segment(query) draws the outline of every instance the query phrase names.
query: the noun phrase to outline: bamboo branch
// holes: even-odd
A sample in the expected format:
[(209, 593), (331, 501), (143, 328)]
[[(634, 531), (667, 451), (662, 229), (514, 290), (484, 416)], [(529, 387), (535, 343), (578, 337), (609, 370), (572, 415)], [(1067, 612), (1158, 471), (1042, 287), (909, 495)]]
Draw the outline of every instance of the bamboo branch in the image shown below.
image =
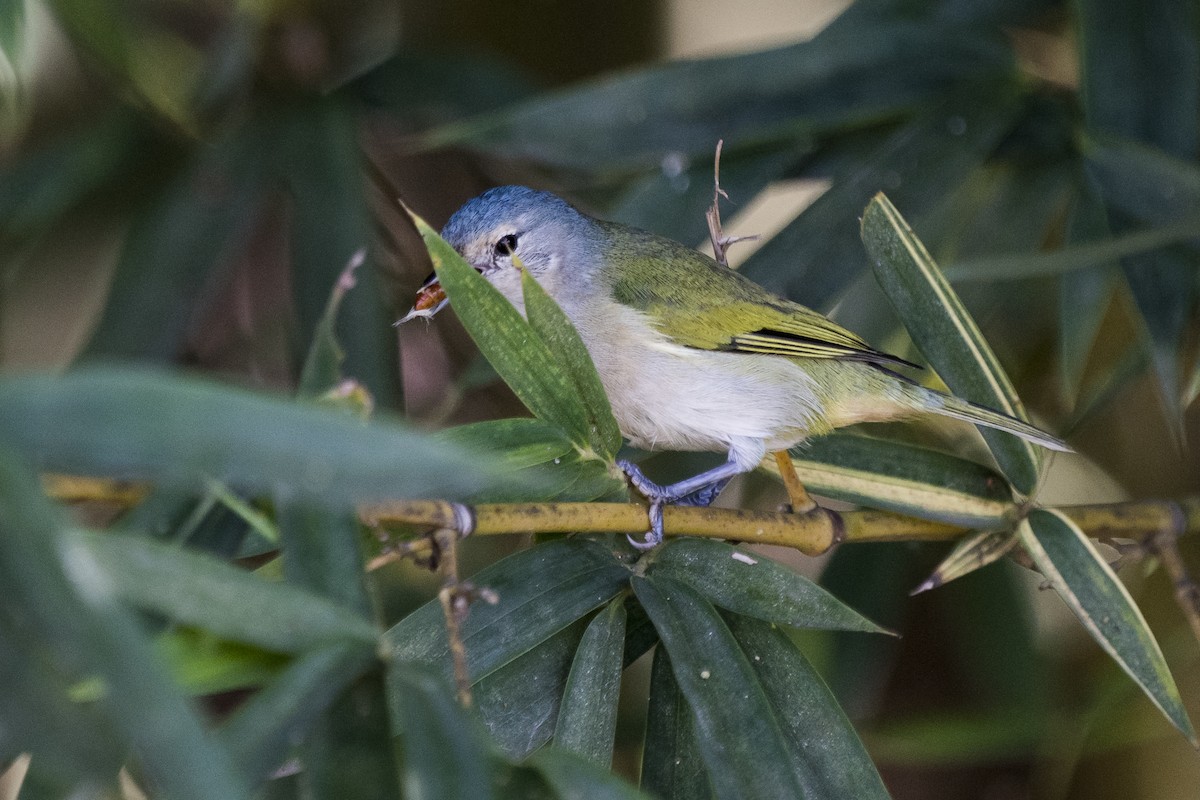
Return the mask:
[(1157, 554), (1172, 582), (1176, 601), (1189, 624), (1197, 641), (1200, 641), (1200, 587), (1192, 576), (1183, 559), (1178, 546), (1178, 540), (1189, 528), (1189, 521), (1186, 515), (1186, 511), (1181, 509), (1174, 517), (1170, 528), (1164, 528), (1146, 540), (1147, 547)]
[[(412, 499), (360, 507), (360, 519), (380, 534), (381, 549), (368, 563), (369, 570), (407, 557), (436, 569), (441, 561), (446, 582), (439, 596), (445, 612), (460, 702), (465, 706), (472, 703), (464, 649), (455, 645), (460, 639), (458, 631), (471, 602), (481, 598), (491, 602), (494, 598), (457, 578), (454, 543), (460, 536), (551, 533), (605, 533), (641, 535), (649, 523), (644, 505), (617, 503), (557, 503), (483, 504), (472, 507), (445, 501)], [(664, 511), (664, 535), (701, 537), (790, 547), (808, 555), (820, 555), (840, 542), (939, 541), (956, 539), (970, 531), (964, 527), (869, 509), (839, 512), (817, 506), (805, 513), (772, 513), (727, 509), (668, 506)], [(1149, 500), (1058, 508), (1093, 539), (1134, 539), (1138, 553), (1157, 554), (1172, 582), (1177, 603), (1196, 636), (1200, 641), (1200, 587), (1191, 575), (1178, 549), (1179, 536), (1200, 532), (1200, 495), (1173, 500)], [(65, 502), (106, 503), (118, 508), (128, 508), (142, 501), (148, 491), (144, 485), (99, 478), (49, 475), (42, 477), (48, 495)], [(401, 539), (388, 534), (387, 528), (416, 526), (433, 534)]]
[[(810, 555), (822, 554), (838, 542), (925, 541), (952, 540), (968, 532), (968, 528), (876, 510), (834, 511), (820, 507), (806, 514), (757, 512), (729, 509), (668, 506), (664, 511), (664, 535), (704, 537), (790, 547)], [(458, 519), (473, 519), (469, 532), (475, 535), (550, 533), (592, 533), (641, 534), (648, 524), (646, 507), (634, 504), (600, 503), (484, 504), (468, 507), (442, 501), (399, 501), (362, 508), (361, 517), (366, 524), (383, 528), (399, 525), (442, 527)], [(1177, 524), (1183, 532), (1200, 532), (1200, 496), (1173, 501), (1152, 500), (1113, 504), (1082, 505), (1059, 509), (1093, 538), (1123, 538), (1144, 539)]]
[(458, 574), (457, 544), (460, 534), (451, 528), (441, 528), (431, 538), (441, 556), (440, 560), (445, 582), (438, 595), (445, 619), (449, 649), (452, 659), (457, 698), (461, 707), (468, 708), (472, 705), (471, 685), (467, 662), (467, 655), (461, 632), (462, 625), (468, 615), (470, 599), (467, 593), (462, 590)]
[[(666, 536), (696, 536), (786, 546), (811, 555), (823, 553), (838, 542), (917, 540), (949, 540), (960, 537), (968, 528), (875, 510), (837, 512), (822, 508), (806, 514), (773, 513), (729, 509), (668, 506), (663, 513)], [(407, 500), (362, 506), (359, 516), (365, 524), (379, 528), (412, 525), (484, 535), (557, 532), (643, 534), (648, 522), (645, 506), (636, 504), (590, 503), (481, 504), (473, 507), (437, 500)], [(1175, 536), (1200, 532), (1200, 495), (1173, 500), (1149, 500), (1061, 507), (1062, 511), (1093, 539), (1132, 539), (1149, 544), (1149, 538), (1166, 531)], [(138, 504), (148, 492), (145, 485), (102, 478), (49, 475), (42, 477), (48, 495), (64, 503), (98, 502), (126, 508)], [(414, 540), (395, 545), (405, 553), (430, 548)]]
[(69, 503), (95, 502), (113, 505), (119, 508), (127, 508), (139, 504), (150, 491), (147, 484), (105, 478), (48, 473), (41, 476), (42, 484), (47, 495), (62, 502)]

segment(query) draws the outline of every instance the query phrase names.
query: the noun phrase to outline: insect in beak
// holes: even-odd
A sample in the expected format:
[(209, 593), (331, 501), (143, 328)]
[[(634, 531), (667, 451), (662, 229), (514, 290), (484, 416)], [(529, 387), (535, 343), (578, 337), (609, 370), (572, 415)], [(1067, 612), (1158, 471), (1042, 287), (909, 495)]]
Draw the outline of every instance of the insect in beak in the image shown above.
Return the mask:
[(449, 303), (448, 299), (435, 273), (431, 273), (417, 292), (413, 307), (394, 325), (399, 325), (419, 317), (430, 319)]

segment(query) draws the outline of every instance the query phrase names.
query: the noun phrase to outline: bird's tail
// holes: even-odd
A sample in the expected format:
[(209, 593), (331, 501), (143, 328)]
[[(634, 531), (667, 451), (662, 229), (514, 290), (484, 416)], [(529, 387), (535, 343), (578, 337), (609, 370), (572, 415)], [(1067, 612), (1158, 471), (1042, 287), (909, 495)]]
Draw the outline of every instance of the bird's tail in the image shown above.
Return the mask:
[(936, 392), (914, 384), (909, 384), (910, 388), (919, 394), (918, 401), (923, 409), (937, 414), (1004, 431), (1051, 450), (1066, 452), (1073, 452), (1072, 448), (1060, 439), (1032, 425), (1008, 415), (970, 402), (960, 398)]

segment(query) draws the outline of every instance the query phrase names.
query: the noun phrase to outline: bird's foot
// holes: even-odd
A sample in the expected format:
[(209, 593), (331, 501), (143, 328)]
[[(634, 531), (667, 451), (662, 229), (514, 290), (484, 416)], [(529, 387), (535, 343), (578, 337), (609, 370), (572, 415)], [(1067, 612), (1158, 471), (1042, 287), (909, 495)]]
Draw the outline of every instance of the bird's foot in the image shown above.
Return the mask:
[(668, 504), (698, 507), (708, 507), (730, 481), (730, 477), (723, 478), (694, 489), (680, 493), (677, 489), (681, 484), (664, 487), (648, 479), (636, 464), (623, 460), (618, 462), (618, 466), (622, 469), (635, 489), (650, 501), (648, 512), (650, 523), (650, 529), (643, 539), (639, 540), (627, 535), (627, 539), (634, 548), (641, 550), (648, 550), (660, 544), (663, 538), (663, 508)]
[(726, 478), (714, 482), (674, 501), (674, 505), (697, 507), (709, 507), (733, 478)]
[(626, 460), (621, 460), (616, 463), (625, 473), (632, 486), (651, 502), (648, 511), (650, 527), (643, 539), (636, 539), (631, 535), (627, 534), (626, 538), (635, 549), (646, 551), (659, 545), (663, 538), (663, 506), (672, 500), (662, 486), (648, 479), (638, 466)]
[(633, 487), (645, 497), (650, 498), (663, 493), (663, 487), (649, 479), (636, 464), (627, 460), (617, 460), (616, 465), (623, 471)]

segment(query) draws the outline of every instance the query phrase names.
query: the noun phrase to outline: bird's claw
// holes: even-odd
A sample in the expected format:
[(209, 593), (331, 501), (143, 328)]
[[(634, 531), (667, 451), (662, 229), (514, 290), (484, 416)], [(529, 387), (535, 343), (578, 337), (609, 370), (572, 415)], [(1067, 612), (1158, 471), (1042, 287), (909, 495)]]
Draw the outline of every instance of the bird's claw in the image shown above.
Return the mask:
[(625, 535), (631, 546), (640, 551), (648, 551), (658, 546), (662, 541), (664, 536), (663, 529), (663, 512), (664, 500), (651, 500), (648, 512), (650, 523), (650, 530), (646, 532), (643, 539), (638, 539), (630, 534)]
[[(616, 463), (624, 472), (635, 489), (650, 501), (649, 511), (650, 529), (642, 541), (627, 536), (632, 546), (640, 550), (648, 550), (663, 542), (663, 507), (668, 504), (698, 507), (707, 507), (713, 502), (729, 482), (733, 476), (720, 476), (708, 482), (692, 479), (664, 487), (648, 479), (637, 465), (623, 459)], [(707, 473), (696, 478), (707, 477)]]
[(650, 501), (648, 512), (650, 527), (642, 540), (627, 534), (627, 539), (634, 548), (643, 551), (649, 550), (659, 545), (663, 539), (663, 506), (672, 500), (661, 486), (648, 479), (638, 466), (627, 460), (621, 460), (616, 463), (624, 472), (633, 487)]
[(619, 460), (615, 463), (625, 474), (630, 483), (645, 497), (652, 499), (663, 494), (663, 487), (649, 480), (637, 465), (627, 460)]

